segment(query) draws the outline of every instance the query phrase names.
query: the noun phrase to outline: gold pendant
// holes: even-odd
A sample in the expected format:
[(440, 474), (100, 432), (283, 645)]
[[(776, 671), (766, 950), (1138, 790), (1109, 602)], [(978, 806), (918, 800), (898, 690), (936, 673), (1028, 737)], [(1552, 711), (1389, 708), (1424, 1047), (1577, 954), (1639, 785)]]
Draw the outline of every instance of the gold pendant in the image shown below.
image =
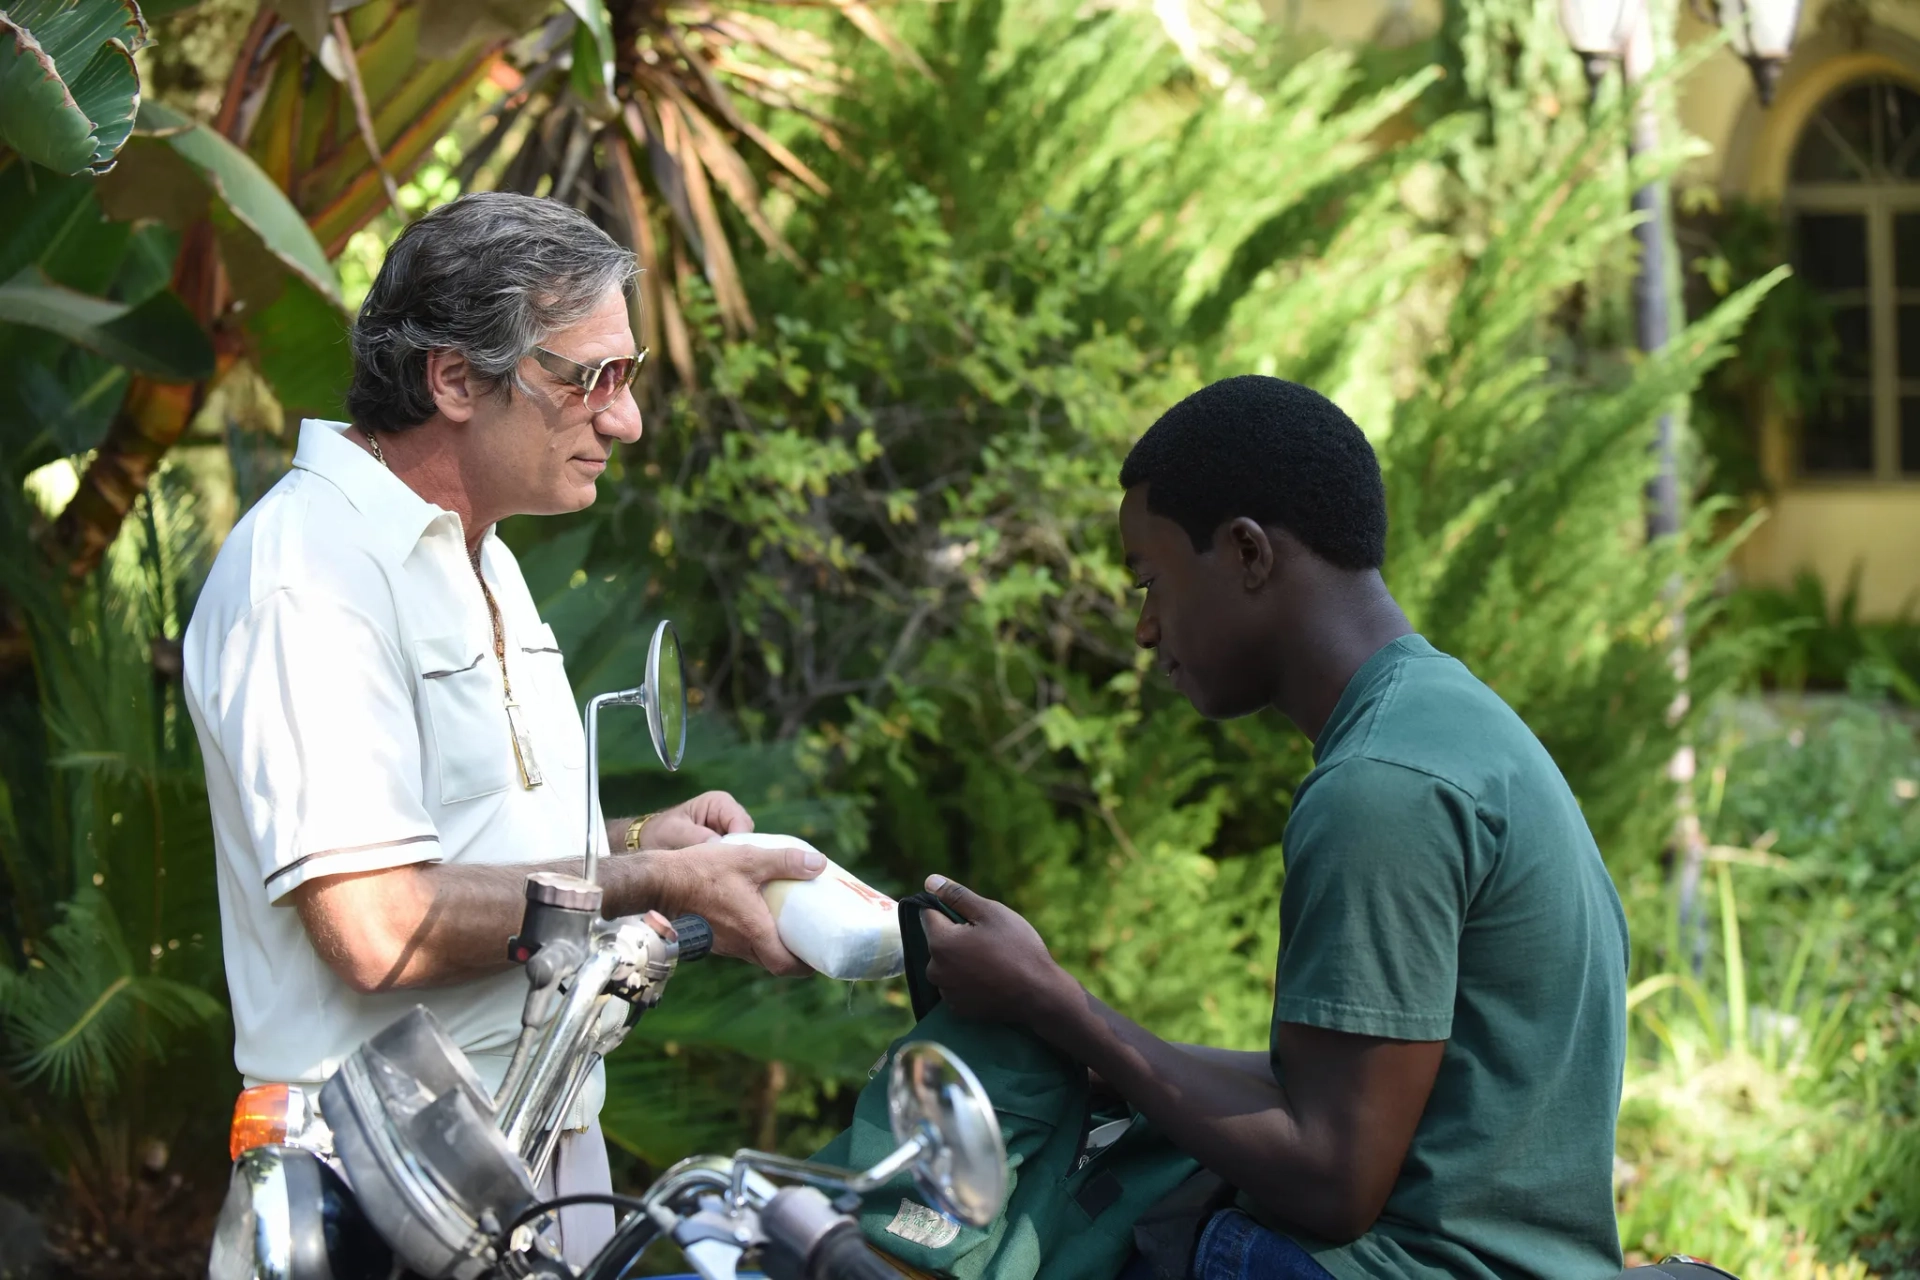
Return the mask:
[(543, 779), (535, 755), (530, 731), (520, 715), (521, 708), (517, 702), (507, 701), (505, 707), (512, 735), (517, 762), (524, 788), (531, 789), (542, 785)]

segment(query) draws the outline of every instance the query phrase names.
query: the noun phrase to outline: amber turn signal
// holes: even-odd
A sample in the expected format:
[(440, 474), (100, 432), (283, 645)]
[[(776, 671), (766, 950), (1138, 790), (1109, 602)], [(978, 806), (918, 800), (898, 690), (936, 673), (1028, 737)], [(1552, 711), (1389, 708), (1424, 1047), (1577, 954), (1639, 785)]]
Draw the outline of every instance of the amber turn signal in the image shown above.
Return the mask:
[(236, 1101), (230, 1132), (230, 1158), (236, 1158), (248, 1149), (285, 1142), (288, 1132), (289, 1087), (285, 1084), (266, 1084), (245, 1089)]

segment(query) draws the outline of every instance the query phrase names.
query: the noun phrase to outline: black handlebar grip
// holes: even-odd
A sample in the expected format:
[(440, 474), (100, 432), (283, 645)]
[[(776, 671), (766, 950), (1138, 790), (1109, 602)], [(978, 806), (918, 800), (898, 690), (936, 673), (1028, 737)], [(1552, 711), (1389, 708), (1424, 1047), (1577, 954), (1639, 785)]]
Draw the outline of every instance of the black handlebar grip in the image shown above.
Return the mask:
[(688, 914), (673, 919), (670, 923), (678, 936), (678, 959), (683, 962), (702, 959), (710, 953), (713, 940), (712, 931), (708, 921), (698, 914)]
[(815, 1245), (808, 1259), (807, 1280), (900, 1280), (901, 1273), (869, 1247), (857, 1224), (849, 1219), (834, 1227)]

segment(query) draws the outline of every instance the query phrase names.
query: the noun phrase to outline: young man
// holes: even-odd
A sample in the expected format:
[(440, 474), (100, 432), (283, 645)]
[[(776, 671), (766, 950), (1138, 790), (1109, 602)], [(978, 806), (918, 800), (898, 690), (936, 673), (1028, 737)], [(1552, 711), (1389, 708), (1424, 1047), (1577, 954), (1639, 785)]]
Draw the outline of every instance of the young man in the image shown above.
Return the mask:
[(1514, 712), (1464, 667), (1417, 635), (1381, 580), (1387, 522), (1381, 474), (1369, 442), (1343, 412), (1313, 390), (1272, 378), (1238, 377), (1211, 385), (1175, 406), (1138, 442), (1122, 469), (1121, 541), (1144, 596), (1136, 637), (1202, 715), (1221, 720), (1275, 708), (1313, 739), (1316, 766), (1298, 788), (1284, 838), (1282, 929), (1270, 1054), (1168, 1044), (1105, 1006), (1054, 963), (1035, 930), (1014, 912), (938, 875), (928, 885), (972, 923), (962, 926), (925, 912), (932, 953), (929, 975), (960, 1014), (1019, 1022), (1090, 1068), (1240, 1195), (1203, 1230), (1191, 1269), (1197, 1279), (1456, 1277), (1599, 1280), (1621, 1269), (1610, 1178), (1624, 1053), (1627, 934), (1619, 900), (1574, 797), (1550, 756)]

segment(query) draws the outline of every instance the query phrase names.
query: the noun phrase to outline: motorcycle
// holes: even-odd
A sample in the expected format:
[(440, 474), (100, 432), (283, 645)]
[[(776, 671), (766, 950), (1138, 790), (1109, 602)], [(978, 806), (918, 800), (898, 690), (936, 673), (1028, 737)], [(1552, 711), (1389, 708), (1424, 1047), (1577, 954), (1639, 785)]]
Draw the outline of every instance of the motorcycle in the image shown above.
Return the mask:
[[(712, 932), (698, 915), (668, 921), (656, 913), (603, 920), (597, 874), (600, 711), (609, 706), (641, 707), (661, 763), (676, 770), (685, 748), (685, 695), (679, 648), (670, 622), (654, 633), (642, 685), (590, 699), (585, 715), (589, 773), (583, 874), (529, 873), (522, 925), (507, 947), (529, 981), (519, 1034), (502, 1085), (492, 1094), (427, 1009), (417, 1006), (348, 1056), (319, 1092), (317, 1114), (301, 1095), (278, 1088), (279, 1111), (258, 1144), (241, 1137), (210, 1254), (208, 1280), (381, 1280), (402, 1275), (431, 1280), (619, 1280), (660, 1238), (670, 1238), (705, 1280), (734, 1280), (741, 1266), (758, 1264), (772, 1280), (897, 1280), (898, 1272), (867, 1246), (851, 1213), (865, 1194), (908, 1172), (928, 1203), (956, 1221), (984, 1227), (997, 1216), (1007, 1193), (1007, 1161), (997, 1118), (980, 1083), (958, 1057), (931, 1041), (908, 1044), (893, 1055), (888, 1094), (896, 1150), (868, 1170), (850, 1170), (758, 1151), (690, 1158), (668, 1169), (642, 1196), (539, 1197), (570, 1108), (597, 1065), (660, 1000), (678, 965), (707, 955)], [(611, 1240), (580, 1270), (564, 1261), (541, 1226), (557, 1209), (580, 1202), (608, 1202), (624, 1215)]]

